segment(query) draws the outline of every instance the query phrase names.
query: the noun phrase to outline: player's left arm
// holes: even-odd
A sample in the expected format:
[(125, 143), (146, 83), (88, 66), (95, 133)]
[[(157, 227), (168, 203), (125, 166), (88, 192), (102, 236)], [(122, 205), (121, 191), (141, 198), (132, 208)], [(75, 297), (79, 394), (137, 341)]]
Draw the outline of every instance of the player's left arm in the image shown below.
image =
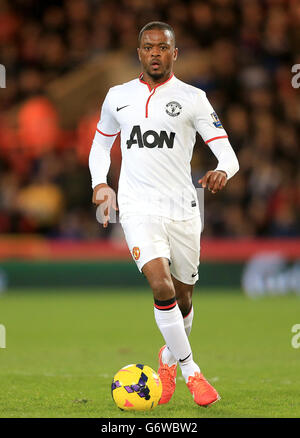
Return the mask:
[(208, 145), (218, 160), (218, 164), (215, 170), (210, 170), (198, 181), (204, 188), (206, 187), (214, 194), (223, 189), (227, 183), (228, 179), (232, 178), (239, 170), (239, 163), (236, 155), (228, 139), (225, 138), (221, 139), (217, 139), (208, 143)]
[(214, 170), (210, 170), (198, 181), (204, 188), (207, 187), (212, 193), (216, 193), (224, 188), (228, 180), (234, 176), (239, 171), (239, 163), (236, 155), (228, 139), (228, 136), (221, 123), (218, 117), (203, 91), (200, 91), (197, 97), (195, 107), (195, 127), (204, 140), (218, 160), (218, 165)]

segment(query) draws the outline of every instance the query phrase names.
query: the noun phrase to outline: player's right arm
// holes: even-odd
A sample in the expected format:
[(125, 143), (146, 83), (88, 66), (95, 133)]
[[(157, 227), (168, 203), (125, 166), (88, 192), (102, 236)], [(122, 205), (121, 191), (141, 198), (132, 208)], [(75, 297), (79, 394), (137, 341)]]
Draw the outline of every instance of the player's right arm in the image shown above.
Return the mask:
[(89, 167), (91, 175), (93, 193), (92, 202), (98, 206), (104, 202), (106, 203), (106, 208), (104, 211), (103, 227), (107, 227), (111, 208), (117, 209), (116, 202), (116, 197), (113, 189), (108, 186), (107, 181), (107, 176), (110, 166), (111, 161), (110, 156), (110, 151), (115, 139), (119, 132), (120, 128), (112, 110), (111, 99), (111, 93), (109, 91), (104, 101), (102, 106), (100, 119), (98, 123), (94, 139), (91, 148), (89, 156)]

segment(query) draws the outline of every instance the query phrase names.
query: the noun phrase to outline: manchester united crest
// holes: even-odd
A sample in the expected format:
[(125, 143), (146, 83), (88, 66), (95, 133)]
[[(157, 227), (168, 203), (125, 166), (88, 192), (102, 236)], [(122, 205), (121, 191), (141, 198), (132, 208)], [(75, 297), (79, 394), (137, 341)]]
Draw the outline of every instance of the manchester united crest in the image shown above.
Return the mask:
[(182, 107), (179, 103), (175, 101), (172, 101), (166, 104), (166, 111), (169, 116), (174, 117), (178, 116), (181, 112), (182, 111)]
[(140, 257), (140, 251), (139, 247), (133, 247), (132, 252), (132, 254), (135, 260), (138, 260)]

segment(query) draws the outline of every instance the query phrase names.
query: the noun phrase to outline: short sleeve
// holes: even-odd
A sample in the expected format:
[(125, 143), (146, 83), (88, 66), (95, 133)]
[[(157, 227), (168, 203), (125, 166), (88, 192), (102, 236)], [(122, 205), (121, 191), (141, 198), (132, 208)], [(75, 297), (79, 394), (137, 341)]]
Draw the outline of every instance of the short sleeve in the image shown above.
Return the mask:
[(195, 99), (194, 118), (194, 125), (196, 130), (201, 136), (205, 143), (208, 143), (213, 140), (221, 138), (228, 138), (227, 134), (219, 118), (206, 96), (206, 92), (200, 90)]
[(108, 136), (113, 136), (117, 135), (120, 131), (120, 127), (116, 119), (112, 110), (111, 99), (111, 93), (109, 90), (108, 92), (103, 103), (101, 111), (100, 119), (97, 125), (97, 130), (100, 134)]

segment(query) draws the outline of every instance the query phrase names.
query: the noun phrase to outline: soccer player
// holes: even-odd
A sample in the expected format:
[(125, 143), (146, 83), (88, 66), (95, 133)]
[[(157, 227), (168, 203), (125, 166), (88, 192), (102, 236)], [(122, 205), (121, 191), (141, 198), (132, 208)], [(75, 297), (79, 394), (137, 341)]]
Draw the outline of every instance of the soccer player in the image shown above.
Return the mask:
[(103, 104), (100, 118), (90, 153), (89, 161), (93, 191), (93, 203), (100, 204), (105, 199), (107, 203), (107, 212), (102, 226), (107, 227), (112, 209), (118, 209), (107, 182), (107, 175), (110, 165), (110, 149), (119, 131), (121, 136), (122, 163), (118, 191), (120, 219), (128, 246), (139, 270), (145, 275), (153, 292), (155, 320), (165, 342), (159, 353), (159, 373), (163, 388), (160, 404), (168, 403), (175, 390), (178, 365), (188, 388), (197, 404), (203, 406), (211, 405), (221, 397), (204, 377), (198, 365), (194, 360), (188, 337), (192, 328), (193, 316), (192, 294), (194, 285), (198, 279), (200, 247), (201, 220), (196, 190), (192, 182), (190, 164), (197, 131), (219, 161), (215, 170), (209, 170), (198, 182), (213, 193), (219, 192), (239, 169), (238, 160), (230, 144), (225, 130), (203, 91), (185, 83), (174, 76), (173, 68), (178, 52), (172, 27), (163, 22), (151, 22), (144, 26), (139, 35), (139, 46), (137, 50), (142, 70), (140, 77), (123, 84), (112, 87), (108, 92)]

